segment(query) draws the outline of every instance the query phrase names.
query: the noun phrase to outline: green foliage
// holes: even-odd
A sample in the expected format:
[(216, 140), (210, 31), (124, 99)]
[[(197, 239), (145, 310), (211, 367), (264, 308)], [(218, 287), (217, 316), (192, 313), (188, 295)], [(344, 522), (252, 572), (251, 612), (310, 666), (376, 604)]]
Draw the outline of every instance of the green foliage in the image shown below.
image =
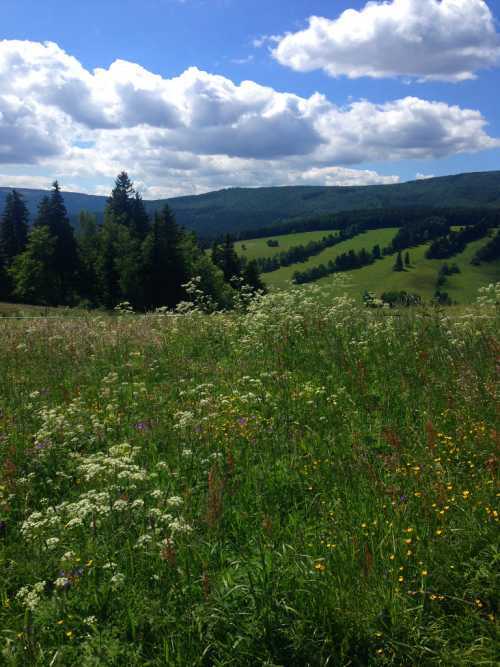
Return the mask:
[(10, 266), (14, 257), (24, 252), (26, 248), (26, 241), (29, 228), (29, 214), (26, 205), (21, 195), (17, 190), (13, 189), (6, 197), (5, 208), (0, 221), (0, 253), (3, 257), (7, 266)]
[[(498, 474), (498, 344), (500, 331), (494, 303), (454, 320), (440, 316), (440, 309), (404, 309), (397, 318), (356, 309), (349, 298), (310, 287), (258, 298), (245, 312), (176, 316), (0, 321), (0, 453), (3, 466), (0, 513), (1, 664), (9, 665), (95, 665), (336, 667), (453, 665), (460, 667), (498, 664), (500, 578)], [(207, 252), (198, 261), (213, 267)]]
[(398, 252), (395, 263), (393, 266), (393, 270), (396, 271), (403, 271), (404, 268), (403, 263), (401, 252)]
[(404, 289), (400, 291), (382, 292), (380, 299), (384, 304), (388, 304), (390, 308), (397, 307), (408, 307), (417, 306), (421, 301), (421, 296), (415, 293), (408, 294)]
[(475, 224), (462, 228), (457, 232), (451, 230), (449, 234), (434, 240), (429, 247), (426, 253), (427, 259), (437, 259), (448, 258), (464, 250), (468, 243), (483, 238), (487, 235), (489, 230), (488, 221), (482, 220)]
[(228, 232), (225, 236), (222, 246), (219, 249), (215, 256), (216, 264), (218, 266), (222, 269), (224, 276), (224, 280), (229, 284), (233, 278), (239, 278), (241, 275), (241, 266), (234, 244), (231, 234)]
[(39, 227), (28, 233), (26, 251), (14, 258), (9, 272), (12, 278), (14, 298), (27, 302), (45, 305), (58, 303), (61, 297), (61, 285), (60, 278), (55, 266), (56, 256), (56, 240), (50, 233), (48, 227)]
[[(126, 172), (122, 172), (118, 177), (110, 197), (102, 226), (97, 223), (96, 216), (86, 211), (80, 211), (78, 219), (79, 225), (76, 237), (67, 217), (65, 205), (57, 181), (53, 185), (51, 197), (44, 197), (39, 205), (34, 227), (37, 234), (31, 237), (31, 244), (25, 253), (15, 255), (12, 264), (13, 270), (8, 273), (6, 261), (0, 257), (0, 296), (13, 298), (51, 305), (63, 304), (114, 309), (117, 304), (128, 300), (139, 311), (161, 308), (174, 308), (188, 296), (184, 286), (195, 276), (200, 276), (201, 285), (210, 300), (210, 307), (230, 308), (233, 304), (233, 289), (227, 284), (233, 276), (240, 277), (240, 262), (230, 235), (220, 250), (221, 271), (205, 255), (205, 251), (199, 247), (195, 234), (180, 228), (168, 204), (150, 220), (140, 196), (135, 192)], [(4, 219), (9, 217), (7, 208)], [(254, 281), (259, 279), (252, 273)]]
[(471, 259), (469, 263), (477, 267), (483, 262), (491, 262), (500, 259), (500, 231), (498, 231), (496, 235), (483, 247), (477, 251)]
[(258, 291), (266, 292), (266, 288), (265, 284), (260, 277), (260, 273), (259, 266), (257, 260), (253, 259), (248, 262), (244, 268), (242, 277), (245, 284), (252, 288), (252, 290), (254, 293)]

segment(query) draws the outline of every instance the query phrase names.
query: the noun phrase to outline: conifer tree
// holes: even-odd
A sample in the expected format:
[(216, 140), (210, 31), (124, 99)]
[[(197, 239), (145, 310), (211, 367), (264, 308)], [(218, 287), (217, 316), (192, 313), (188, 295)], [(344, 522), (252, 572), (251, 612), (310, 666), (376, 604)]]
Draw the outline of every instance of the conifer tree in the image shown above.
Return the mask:
[(117, 281), (119, 289), (119, 301), (128, 301), (132, 304), (134, 309), (140, 310), (144, 310), (145, 305), (144, 298), (144, 276), (141, 252), (141, 244), (140, 239), (135, 236), (132, 229), (122, 225), (118, 225), (115, 246), (116, 257), (115, 260), (115, 266), (117, 274)]
[(55, 241), (54, 250), (54, 263), (53, 270), (59, 276), (60, 290), (60, 298), (63, 303), (67, 303), (71, 298), (71, 294), (75, 287), (75, 276), (77, 269), (77, 246), (73, 227), (71, 226), (58, 181), (53, 181), (50, 199), (45, 195), (38, 206), (38, 214), (34, 224), (35, 229), (47, 228), (50, 235)]
[(220, 251), (219, 246), (217, 242), (217, 240), (214, 240), (211, 247), (211, 259), (212, 261), (215, 266), (219, 266), (220, 264)]
[(254, 293), (260, 290), (266, 293), (266, 286), (260, 277), (260, 272), (258, 264), (256, 259), (251, 259), (247, 264), (244, 269), (243, 274), (244, 284), (249, 285)]
[(403, 260), (401, 254), (401, 252), (398, 252), (395, 264), (393, 266), (393, 270), (396, 271), (403, 271)]
[(147, 276), (144, 299), (148, 307), (155, 308), (164, 306), (173, 307), (186, 296), (182, 287), (189, 279), (182, 245), (183, 234), (167, 202), (160, 212), (156, 212), (151, 230), (144, 243), (143, 252), (144, 269)]
[(110, 196), (107, 200), (107, 205), (106, 212), (114, 214), (116, 220), (119, 224), (123, 224), (131, 227), (133, 215), (133, 201), (132, 197), (135, 192), (133, 188), (133, 184), (130, 180), (127, 173), (123, 171), (118, 176), (115, 182), (115, 186), (112, 191)]
[(59, 186), (57, 179), (52, 185), (50, 204), (51, 213), (50, 230), (52, 236), (56, 238), (55, 249), (55, 271), (60, 276), (61, 286), (61, 296), (64, 303), (66, 303), (74, 286), (75, 275), (77, 267), (77, 249), (75, 236), (73, 227), (71, 226), (62, 195)]
[(119, 225), (116, 220), (115, 214), (110, 210), (106, 210), (104, 218), (103, 228), (99, 235), (99, 251), (96, 266), (96, 272), (98, 279), (98, 289), (99, 299), (103, 306), (109, 309), (113, 309), (118, 304), (120, 299), (119, 274), (116, 266), (117, 248)]
[(219, 265), (223, 272), (225, 281), (229, 284), (233, 276), (237, 278), (241, 277), (241, 266), (231, 235), (228, 231), (224, 238), (224, 242), (220, 249), (220, 256)]
[(79, 228), (76, 235), (79, 267), (79, 272), (78, 287), (80, 296), (83, 301), (87, 301), (89, 306), (99, 306), (99, 298), (97, 266), (99, 261), (100, 243), (100, 231), (97, 225), (96, 217), (87, 211), (81, 210), (78, 217)]
[(11, 193), (7, 194), (5, 208), (0, 223), (0, 251), (3, 255), (7, 266), (10, 266), (15, 256), (23, 253), (26, 248), (26, 241), (29, 230), (29, 213), (21, 194), (13, 188)]
[(405, 253), (404, 262), (405, 266), (409, 266), (410, 264), (410, 259), (409, 252), (407, 252)]
[(26, 251), (14, 258), (10, 272), (12, 276), (14, 285), (13, 296), (29, 303), (48, 305), (58, 305), (61, 301), (61, 284), (60, 277), (55, 269), (56, 253), (56, 239), (51, 234), (47, 226), (41, 226), (28, 233)]
[(141, 196), (138, 192), (135, 192), (135, 196), (131, 201), (132, 226), (135, 235), (142, 240), (147, 236), (150, 228), (150, 219)]
[(44, 195), (37, 206), (38, 212), (37, 216), (34, 222), (34, 228), (48, 227), (50, 232), (51, 220), (51, 210), (50, 197)]

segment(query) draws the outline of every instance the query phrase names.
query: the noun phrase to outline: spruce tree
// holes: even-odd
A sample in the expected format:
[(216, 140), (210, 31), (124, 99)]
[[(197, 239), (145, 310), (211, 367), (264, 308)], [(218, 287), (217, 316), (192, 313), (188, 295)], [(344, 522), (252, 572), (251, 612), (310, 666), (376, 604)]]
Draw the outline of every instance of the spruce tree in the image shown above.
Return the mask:
[(248, 285), (252, 288), (253, 294), (259, 290), (266, 292), (266, 286), (260, 277), (260, 272), (258, 264), (256, 259), (251, 259), (247, 264), (244, 269), (243, 274), (244, 284)]
[(77, 246), (73, 227), (71, 225), (57, 179), (52, 185), (50, 201), (50, 223), (49, 228), (52, 236), (56, 238), (55, 249), (55, 271), (60, 276), (61, 284), (61, 296), (64, 304), (67, 302), (71, 292), (74, 287), (77, 264)]
[(107, 201), (106, 211), (114, 214), (116, 220), (119, 224), (123, 224), (127, 226), (131, 226), (133, 219), (133, 196), (135, 192), (133, 188), (133, 184), (130, 180), (127, 173), (123, 171), (118, 176), (115, 182), (115, 186), (112, 191), (110, 196)]
[(76, 287), (77, 260), (78, 262), (77, 247), (73, 226), (71, 226), (58, 181), (52, 183), (51, 197), (44, 196), (38, 206), (38, 214), (34, 224), (34, 229), (47, 228), (50, 235), (55, 241), (54, 252), (54, 271), (58, 276), (60, 284), (60, 298), (62, 303), (69, 303), (73, 298), (72, 294)]
[(215, 266), (219, 266), (220, 264), (220, 251), (219, 246), (217, 242), (217, 240), (214, 240), (211, 247), (211, 259), (212, 261)]
[(97, 225), (96, 216), (87, 211), (82, 210), (79, 214), (78, 219), (79, 227), (76, 236), (79, 268), (78, 285), (79, 294), (82, 300), (88, 302), (86, 305), (96, 307), (100, 304), (99, 298), (97, 269), (100, 249), (100, 231)]
[(10, 266), (15, 256), (23, 253), (26, 249), (27, 235), (29, 231), (29, 213), (21, 194), (13, 188), (11, 193), (7, 194), (5, 208), (0, 223), (0, 252), (3, 254), (6, 266)]
[(141, 196), (138, 192), (135, 192), (135, 196), (131, 201), (132, 228), (135, 235), (142, 240), (147, 236), (150, 228), (150, 220)]
[(141, 251), (141, 241), (133, 234), (133, 230), (123, 225), (118, 225), (118, 232), (115, 244), (115, 250), (116, 254), (115, 265), (118, 277), (117, 281), (119, 288), (119, 302), (126, 301), (131, 303), (134, 309), (140, 310), (144, 310), (145, 305), (144, 298), (144, 275)]
[(34, 222), (34, 228), (48, 227), (50, 232), (51, 220), (51, 210), (50, 197), (44, 195), (41, 200), (37, 206), (38, 212), (37, 216)]
[(405, 253), (404, 262), (405, 266), (409, 266), (410, 264), (410, 259), (409, 252), (407, 252)]
[(14, 287), (13, 296), (26, 302), (45, 305), (58, 305), (61, 301), (61, 282), (56, 267), (56, 254), (55, 250), (56, 240), (51, 234), (47, 226), (41, 226), (28, 233), (26, 251), (14, 258), (10, 272), (12, 276)]
[(398, 252), (395, 264), (393, 266), (393, 270), (396, 271), (403, 271), (403, 261), (402, 257), (401, 252)]
[(96, 272), (98, 279), (98, 288), (99, 300), (107, 309), (112, 309), (118, 304), (120, 299), (119, 275), (116, 264), (119, 225), (113, 212), (107, 209), (104, 216), (104, 221), (102, 230), (99, 235), (99, 251), (96, 263)]
[(185, 292), (182, 287), (189, 279), (187, 272), (187, 263), (183, 246), (183, 234), (167, 202), (160, 212), (156, 212), (151, 230), (143, 246), (143, 258), (146, 281), (144, 299), (147, 307), (154, 308), (165, 306), (172, 308), (185, 298)]
[(233, 276), (237, 278), (241, 277), (241, 268), (240, 261), (236, 252), (234, 244), (231, 235), (228, 231), (224, 238), (223, 244), (220, 249), (220, 261), (219, 265), (223, 271), (225, 281), (229, 284)]

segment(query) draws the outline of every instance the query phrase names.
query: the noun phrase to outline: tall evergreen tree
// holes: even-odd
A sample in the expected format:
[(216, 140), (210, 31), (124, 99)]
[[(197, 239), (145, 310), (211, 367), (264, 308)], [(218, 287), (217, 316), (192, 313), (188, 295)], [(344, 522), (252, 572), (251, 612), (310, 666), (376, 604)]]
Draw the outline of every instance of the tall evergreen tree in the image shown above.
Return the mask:
[(29, 229), (29, 213), (21, 194), (13, 188), (11, 193), (7, 194), (5, 208), (0, 223), (0, 251), (4, 256), (6, 265), (10, 266), (14, 257), (24, 252), (26, 248), (27, 236)]
[(52, 236), (56, 238), (55, 251), (55, 269), (61, 280), (61, 296), (65, 304), (67, 302), (71, 292), (75, 285), (75, 275), (77, 268), (77, 248), (74, 230), (70, 223), (63, 197), (59, 187), (57, 179), (52, 185), (50, 201), (51, 213), (50, 231)]
[(396, 260), (394, 265), (393, 266), (393, 270), (396, 271), (403, 271), (403, 261), (402, 257), (401, 252), (398, 252)]
[(244, 283), (250, 286), (255, 294), (259, 289), (266, 293), (266, 286), (260, 277), (260, 272), (258, 264), (256, 259), (251, 259), (247, 264), (244, 269), (243, 274)]
[(213, 263), (216, 267), (220, 265), (220, 251), (219, 246), (217, 242), (217, 240), (214, 240), (211, 247), (211, 259)]
[(133, 231), (136, 236), (142, 240), (147, 236), (150, 228), (150, 219), (141, 196), (138, 192), (135, 192), (135, 196), (131, 201), (131, 210)]
[(182, 287), (188, 280), (186, 265), (182, 244), (183, 238), (183, 233), (179, 228), (177, 221), (167, 202), (160, 212), (156, 212), (151, 230), (144, 244), (143, 251), (143, 259), (147, 276), (145, 290), (145, 300), (148, 307), (155, 308), (164, 306), (173, 307), (185, 298), (185, 292)]
[(409, 266), (410, 264), (410, 258), (408, 250), (405, 254), (404, 258), (404, 262), (405, 266)]
[(87, 301), (89, 305), (96, 307), (100, 304), (99, 296), (97, 267), (98, 265), (100, 249), (100, 231), (97, 225), (96, 216), (87, 211), (82, 210), (79, 214), (78, 219), (79, 226), (76, 236), (79, 268), (78, 285), (79, 294), (82, 300)]
[(119, 301), (129, 301), (135, 310), (144, 310), (145, 306), (144, 294), (145, 282), (144, 268), (142, 259), (140, 239), (134, 235), (132, 229), (122, 225), (118, 225), (118, 234), (115, 246), (116, 250), (116, 254), (115, 265), (118, 276), (118, 285), (120, 290)]
[(133, 188), (133, 184), (130, 180), (127, 173), (123, 171), (118, 176), (115, 182), (115, 186), (112, 191), (110, 196), (107, 201), (107, 206), (106, 211), (114, 214), (116, 221), (127, 226), (131, 226), (133, 217), (133, 196), (135, 192)]
[(77, 269), (77, 246), (73, 227), (71, 226), (58, 181), (52, 183), (51, 197), (44, 196), (38, 206), (38, 214), (34, 224), (35, 229), (47, 228), (51, 237), (55, 239), (54, 254), (54, 271), (58, 275), (60, 284), (60, 298), (62, 303), (68, 303), (72, 298), (71, 294), (76, 289), (75, 280)]
[(14, 258), (10, 272), (12, 276), (14, 287), (13, 296), (34, 304), (51, 305), (58, 305), (61, 301), (61, 283), (59, 274), (56, 270), (56, 254), (55, 249), (57, 240), (51, 234), (47, 226), (41, 226), (28, 233), (26, 251)]
[(119, 273), (116, 264), (118, 235), (120, 226), (117, 222), (114, 214), (111, 210), (106, 210), (104, 218), (103, 228), (99, 235), (99, 251), (96, 263), (96, 272), (98, 279), (98, 290), (100, 302), (108, 309), (112, 309), (119, 303), (120, 299)]
[(37, 216), (34, 222), (34, 228), (48, 227), (50, 232), (51, 222), (51, 207), (50, 198), (46, 195), (42, 197), (42, 198), (37, 206), (38, 212)]
[(223, 271), (225, 281), (229, 283), (233, 277), (237, 278), (241, 277), (241, 265), (230, 233), (228, 231), (224, 238), (223, 244), (220, 249), (220, 261), (219, 265)]

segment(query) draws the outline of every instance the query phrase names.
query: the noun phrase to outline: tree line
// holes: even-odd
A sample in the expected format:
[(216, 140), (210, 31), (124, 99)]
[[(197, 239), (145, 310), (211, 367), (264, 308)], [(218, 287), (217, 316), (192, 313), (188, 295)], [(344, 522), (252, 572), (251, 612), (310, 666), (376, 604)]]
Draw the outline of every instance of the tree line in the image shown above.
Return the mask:
[(357, 224), (324, 237), (318, 241), (309, 241), (306, 245), (300, 244), (296, 246), (291, 246), (287, 251), (282, 251), (271, 258), (261, 257), (257, 257), (257, 262), (262, 273), (270, 272), (278, 269), (281, 267), (289, 266), (295, 263), (307, 261), (310, 257), (318, 254), (327, 248), (332, 247), (346, 240), (348, 240), (362, 233), (364, 230), (363, 225)]
[[(449, 233), (452, 226), (467, 226), (474, 225), (481, 221), (485, 221), (488, 227), (498, 227), (500, 220), (500, 210), (488, 208), (442, 207), (416, 207), (378, 208), (359, 209), (318, 215), (300, 219), (296, 218), (276, 223), (231, 232), (234, 241), (238, 242), (250, 239), (280, 236), (311, 231), (320, 231), (343, 230), (354, 225), (359, 225), (366, 231), (382, 228), (407, 228), (410, 235), (405, 246), (394, 247), (390, 252), (425, 243), (429, 240)], [(215, 239), (220, 244), (225, 236), (221, 234), (213, 237), (202, 237), (199, 242), (206, 248), (210, 248)]]
[(363, 267), (372, 263), (381, 256), (378, 244), (371, 253), (363, 248), (357, 253), (352, 249), (339, 255), (333, 260), (329, 260), (326, 265), (322, 263), (315, 267), (311, 267), (305, 271), (295, 271), (292, 275), (292, 279), (295, 284), (302, 284), (315, 281), (321, 278), (338, 272), (342, 272)]
[(242, 271), (230, 233), (221, 244), (216, 244), (211, 256), (199, 244), (195, 233), (180, 226), (167, 203), (150, 218), (139, 193), (135, 191), (126, 171), (117, 177), (106, 207), (103, 223), (98, 225), (95, 216), (85, 210), (79, 213), (79, 228), (76, 233), (70, 222), (58, 182), (53, 183), (50, 195), (41, 199), (32, 230), (29, 223), (29, 213), (21, 194), (14, 189), (8, 194), (0, 223), (0, 299), (52, 306), (60, 305), (111, 309), (126, 300), (138, 310), (149, 310), (165, 306), (172, 309), (188, 296), (184, 287), (193, 277), (200, 277), (198, 287), (218, 308), (231, 308), (237, 291), (243, 283), (253, 290), (266, 289), (260, 278), (257, 261), (253, 260)]
[(500, 259), (500, 229), (496, 235), (474, 254), (469, 263), (472, 265), (477, 266), (481, 264), (481, 262), (491, 262)]

